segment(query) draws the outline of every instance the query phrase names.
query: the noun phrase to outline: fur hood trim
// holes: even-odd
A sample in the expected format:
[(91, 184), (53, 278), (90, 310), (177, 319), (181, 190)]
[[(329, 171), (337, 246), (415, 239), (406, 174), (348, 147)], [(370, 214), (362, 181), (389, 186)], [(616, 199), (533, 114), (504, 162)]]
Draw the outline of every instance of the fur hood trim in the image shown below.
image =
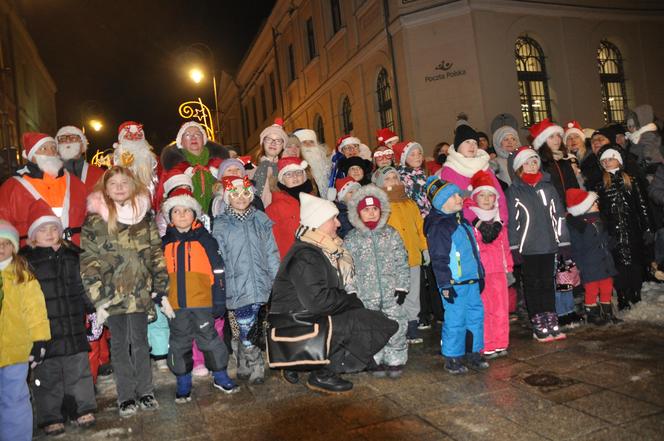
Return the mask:
[(350, 222), (355, 228), (364, 233), (370, 232), (369, 228), (361, 220), (357, 209), (359, 202), (366, 197), (371, 196), (376, 198), (380, 201), (381, 207), (381, 215), (376, 229), (379, 229), (385, 226), (391, 212), (390, 204), (386, 193), (374, 184), (369, 184), (358, 189), (351, 198), (348, 204), (348, 217)]
[[(163, 170), (167, 171), (170, 170), (180, 163), (187, 161), (181, 149), (179, 149), (175, 143), (172, 143), (163, 148), (160, 159)], [(230, 157), (227, 148), (219, 144), (209, 141), (204, 145), (208, 148), (210, 155), (210, 160), (215, 158), (226, 159)]]

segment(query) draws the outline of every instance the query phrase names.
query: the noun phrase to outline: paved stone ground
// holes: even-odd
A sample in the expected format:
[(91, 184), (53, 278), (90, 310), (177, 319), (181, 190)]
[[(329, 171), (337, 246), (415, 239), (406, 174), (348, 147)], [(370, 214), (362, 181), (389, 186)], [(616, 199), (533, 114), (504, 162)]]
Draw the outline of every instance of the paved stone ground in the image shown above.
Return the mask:
[(68, 425), (68, 432), (57, 439), (86, 440), (157, 440), (161, 441), (266, 440), (541, 440), (627, 441), (661, 440), (664, 432), (664, 328), (644, 325), (624, 324), (601, 329), (585, 327), (575, 330), (566, 341), (544, 344), (533, 342), (528, 331), (517, 325), (512, 325), (512, 343), (509, 356), (492, 362), (489, 370), (455, 377), (444, 372), (438, 349), (439, 330), (424, 331), (425, 343), (411, 348), (411, 358), (403, 377), (399, 380), (377, 379), (365, 373), (349, 376), (356, 385), (352, 393), (340, 396), (326, 396), (310, 391), (303, 385), (288, 385), (273, 372), (264, 386), (243, 386), (238, 394), (228, 396), (212, 388), (210, 379), (195, 380), (194, 401), (184, 405), (174, 405), (174, 377), (168, 372), (154, 372), (160, 410), (123, 420), (117, 417), (113, 381), (100, 385), (98, 422), (95, 428), (83, 431)]

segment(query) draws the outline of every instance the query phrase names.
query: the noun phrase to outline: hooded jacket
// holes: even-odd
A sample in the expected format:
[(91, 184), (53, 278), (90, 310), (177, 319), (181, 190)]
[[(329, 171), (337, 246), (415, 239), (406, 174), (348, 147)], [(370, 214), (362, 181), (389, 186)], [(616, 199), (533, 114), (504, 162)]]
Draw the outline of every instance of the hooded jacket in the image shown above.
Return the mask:
[(428, 248), (426, 239), (423, 228), (423, 220), (421, 216), (420, 211), (416, 203), (410, 199), (406, 199), (402, 201), (397, 201), (390, 203), (391, 211), (388, 218), (387, 223), (398, 232), (403, 242), (405, 248), (408, 254), (408, 263), (410, 267), (418, 266), (422, 264), (422, 252)]
[(664, 162), (661, 149), (662, 145), (662, 140), (657, 126), (654, 121), (654, 115), (652, 105), (641, 105), (636, 107), (633, 111), (627, 111), (626, 120), (632, 120), (637, 128), (635, 132), (627, 134), (627, 138), (631, 144), (628, 149), (630, 153), (635, 154), (638, 158), (638, 162), (647, 166), (651, 164), (658, 164)]
[(148, 211), (149, 201), (140, 204), (143, 208), (127, 225), (118, 221), (117, 232), (113, 234), (108, 232), (108, 208), (100, 192), (93, 192), (88, 198), (88, 214), (82, 230), (82, 239), (81, 272), (83, 283), (95, 308), (110, 302), (107, 310), (110, 315), (146, 312), (153, 309), (151, 293), (168, 293), (169, 281), (159, 235), (152, 214)]
[[(399, 290), (409, 292), (410, 284), (410, 273), (407, 253), (398, 232), (386, 223), (391, 211), (387, 195), (377, 186), (370, 184), (356, 191), (349, 202), (348, 213), (350, 222), (354, 228), (347, 234), (344, 245), (352, 255), (356, 273), (362, 277), (356, 276), (346, 289), (349, 293), (357, 293), (359, 298), (366, 304), (371, 303), (379, 305), (381, 310), (395, 304), (394, 291)], [(381, 212), (378, 224), (375, 229), (371, 230), (363, 223), (357, 211), (358, 202), (369, 196), (379, 199), (381, 206)]]
[(513, 178), (512, 184), (507, 190), (507, 203), (509, 210), (509, 239), (511, 249), (515, 249), (524, 255), (551, 254), (557, 253), (560, 246), (569, 246), (569, 239), (562, 204), (556, 190), (551, 183), (549, 174), (542, 171), (542, 178), (534, 187), (526, 183), (517, 176)]
[(235, 309), (252, 304), (266, 304), (269, 298), (274, 279), (279, 268), (279, 254), (272, 230), (273, 222), (263, 213), (252, 208), (246, 219), (242, 221), (230, 213), (225, 212), (214, 219), (213, 235), (219, 245), (219, 251), (224, 260), (225, 266), (226, 299), (227, 309)]

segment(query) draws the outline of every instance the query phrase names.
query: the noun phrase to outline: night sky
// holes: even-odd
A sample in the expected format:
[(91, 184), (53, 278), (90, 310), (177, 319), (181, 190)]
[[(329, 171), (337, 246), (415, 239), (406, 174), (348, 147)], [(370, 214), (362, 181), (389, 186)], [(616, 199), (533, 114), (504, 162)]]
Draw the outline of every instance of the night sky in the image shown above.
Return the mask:
[(178, 103), (201, 96), (213, 112), (214, 106), (211, 80), (196, 85), (188, 77), (188, 65), (195, 63), (204, 67), (208, 65), (210, 56), (207, 50), (191, 45), (198, 42), (206, 43), (214, 53), (216, 69), (234, 72), (264, 20), (269, 16), (274, 0), (132, 0), (59, 0), (55, 1), (17, 0), (18, 5), (43, 60), (58, 88), (56, 97), (58, 126), (70, 124), (79, 126), (91, 116), (99, 115), (106, 127), (99, 133), (87, 131), (91, 146), (109, 148), (117, 137), (117, 126), (126, 119), (143, 122), (148, 141), (157, 149), (173, 140), (182, 121), (177, 113)]

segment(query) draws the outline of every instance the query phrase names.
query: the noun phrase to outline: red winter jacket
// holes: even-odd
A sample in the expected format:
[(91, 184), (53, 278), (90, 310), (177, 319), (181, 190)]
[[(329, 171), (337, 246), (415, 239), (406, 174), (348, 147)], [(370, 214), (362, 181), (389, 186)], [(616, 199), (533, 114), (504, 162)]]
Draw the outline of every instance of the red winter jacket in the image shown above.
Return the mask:
[(273, 228), (273, 232), (279, 251), (282, 260), (295, 242), (295, 233), (299, 225), (300, 215), (300, 206), (299, 201), (283, 191), (272, 192), (272, 201), (265, 211), (268, 216), (274, 223)]
[(95, 166), (85, 162), (83, 167), (83, 171), (80, 178), (84, 184), (87, 192), (86, 195), (91, 193), (94, 191), (94, 187), (99, 180), (105, 174), (105, 169)]

